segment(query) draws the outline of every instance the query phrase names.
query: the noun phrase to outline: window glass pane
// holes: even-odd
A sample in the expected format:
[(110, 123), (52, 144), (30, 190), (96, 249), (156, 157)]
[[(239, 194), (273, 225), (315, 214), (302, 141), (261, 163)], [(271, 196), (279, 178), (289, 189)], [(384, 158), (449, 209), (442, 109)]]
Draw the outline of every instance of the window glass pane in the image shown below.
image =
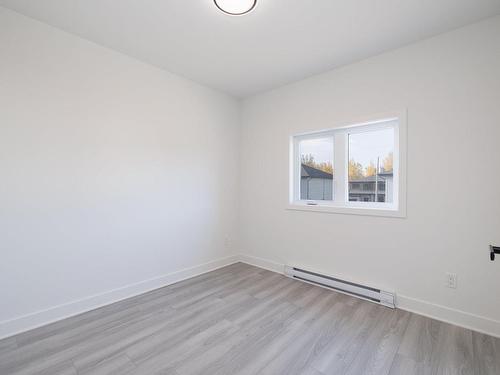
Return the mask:
[(393, 171), (394, 139), (394, 128), (392, 128), (349, 134), (349, 158), (348, 174), (349, 182), (348, 186), (349, 192), (349, 201), (354, 202), (393, 202), (393, 185), (394, 180)]
[(333, 168), (333, 137), (320, 138), (303, 140), (299, 142), (300, 165), (300, 200), (333, 200), (333, 177), (334, 173)]

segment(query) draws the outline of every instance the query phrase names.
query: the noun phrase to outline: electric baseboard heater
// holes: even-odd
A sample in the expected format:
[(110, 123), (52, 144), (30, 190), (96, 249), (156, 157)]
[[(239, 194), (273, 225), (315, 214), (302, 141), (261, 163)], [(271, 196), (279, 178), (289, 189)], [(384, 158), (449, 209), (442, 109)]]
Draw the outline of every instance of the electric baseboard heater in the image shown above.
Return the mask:
[(395, 308), (395, 294), (375, 288), (347, 281), (299, 268), (290, 266), (285, 266), (285, 275), (292, 278), (302, 281), (344, 293), (350, 295), (391, 308)]

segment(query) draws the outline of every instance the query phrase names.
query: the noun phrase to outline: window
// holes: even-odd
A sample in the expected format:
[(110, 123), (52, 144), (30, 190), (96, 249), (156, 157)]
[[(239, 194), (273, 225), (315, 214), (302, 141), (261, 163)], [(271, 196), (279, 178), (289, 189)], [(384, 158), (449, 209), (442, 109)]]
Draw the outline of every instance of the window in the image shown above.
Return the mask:
[[(368, 202), (393, 202), (393, 177), (394, 133), (394, 127), (375, 128), (365, 127), (358, 132), (354, 129), (348, 133), (348, 179), (350, 183), (359, 182), (363, 182), (363, 191), (366, 193), (362, 200)], [(349, 196), (354, 195), (355, 189), (349, 189)], [(388, 190), (384, 189), (387, 185)]]
[(361, 123), (342, 126), (329, 130), (293, 136), (291, 142), (290, 203), (289, 208), (318, 211), (389, 216), (397, 216), (401, 217), (405, 215), (405, 173), (406, 123), (403, 113), (398, 115)]
[(298, 145), (300, 152), (300, 182), (299, 186), (301, 200), (318, 201), (333, 201), (333, 152), (334, 148), (333, 141), (333, 137), (321, 137), (319, 138), (303, 139), (299, 141)]

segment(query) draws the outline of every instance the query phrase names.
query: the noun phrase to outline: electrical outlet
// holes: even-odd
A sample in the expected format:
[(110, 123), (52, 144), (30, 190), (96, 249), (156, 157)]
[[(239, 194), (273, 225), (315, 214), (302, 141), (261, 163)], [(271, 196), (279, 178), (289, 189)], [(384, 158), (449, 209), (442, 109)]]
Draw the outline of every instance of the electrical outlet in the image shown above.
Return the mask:
[(231, 245), (231, 240), (230, 236), (226, 236), (224, 240), (224, 244), (226, 248), (229, 248)]
[(453, 273), (446, 273), (446, 286), (449, 288), (457, 289), (457, 274)]

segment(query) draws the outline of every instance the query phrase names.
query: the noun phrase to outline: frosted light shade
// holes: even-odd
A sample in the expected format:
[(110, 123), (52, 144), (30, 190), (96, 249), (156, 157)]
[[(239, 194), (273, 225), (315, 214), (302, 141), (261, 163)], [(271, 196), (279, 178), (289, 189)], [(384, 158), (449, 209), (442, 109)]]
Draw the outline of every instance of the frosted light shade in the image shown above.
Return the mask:
[(214, 0), (215, 5), (223, 12), (232, 15), (242, 15), (247, 13), (254, 9), (256, 5), (257, 0)]

